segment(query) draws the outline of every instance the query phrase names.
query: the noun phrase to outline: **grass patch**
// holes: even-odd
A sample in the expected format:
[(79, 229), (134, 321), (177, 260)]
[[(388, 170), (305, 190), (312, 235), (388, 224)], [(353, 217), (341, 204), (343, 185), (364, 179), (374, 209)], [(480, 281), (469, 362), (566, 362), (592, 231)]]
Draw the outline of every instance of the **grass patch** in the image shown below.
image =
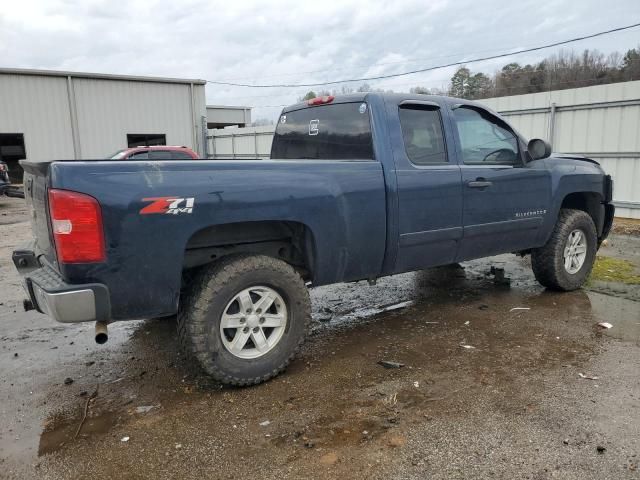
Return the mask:
[(630, 261), (603, 256), (597, 256), (593, 269), (590, 276), (589, 280), (598, 280), (608, 282), (616, 282), (628, 284), (640, 284), (640, 275), (635, 274), (635, 265)]

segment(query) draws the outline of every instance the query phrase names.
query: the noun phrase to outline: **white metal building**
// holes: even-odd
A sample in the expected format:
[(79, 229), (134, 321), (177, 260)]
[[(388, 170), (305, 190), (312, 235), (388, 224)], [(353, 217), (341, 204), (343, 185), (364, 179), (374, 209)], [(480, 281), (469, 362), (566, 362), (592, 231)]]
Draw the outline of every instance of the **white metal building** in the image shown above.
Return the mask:
[(556, 152), (580, 154), (597, 160), (614, 179), (614, 202), (616, 206), (616, 217), (640, 218), (640, 80), (587, 87), (481, 100), (482, 103), (499, 112), (519, 131), (526, 137), (548, 139)]
[(207, 105), (206, 109), (207, 123), (207, 128), (212, 129), (219, 129), (232, 126), (243, 127), (247, 127), (251, 125), (251, 108), (242, 106), (231, 106)]
[[(0, 159), (8, 163), (13, 179), (19, 181), (21, 171), (17, 162), (24, 157), (32, 160), (105, 158), (117, 150), (131, 146), (161, 144), (187, 146), (206, 156), (207, 114), (204, 80), (129, 76), (36, 70), (0, 69)], [(215, 121), (227, 125), (245, 125), (250, 119), (250, 110), (245, 107), (217, 107)], [(235, 121), (239, 111), (242, 121)]]

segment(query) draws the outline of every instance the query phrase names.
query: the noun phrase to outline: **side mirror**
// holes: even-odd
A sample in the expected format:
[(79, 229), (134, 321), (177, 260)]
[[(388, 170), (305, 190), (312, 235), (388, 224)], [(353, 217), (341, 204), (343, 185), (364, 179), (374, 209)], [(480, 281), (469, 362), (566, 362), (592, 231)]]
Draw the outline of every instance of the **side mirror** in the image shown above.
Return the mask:
[(547, 158), (551, 155), (552, 151), (551, 145), (547, 142), (541, 139), (531, 139), (528, 144), (527, 149), (532, 159), (535, 160)]

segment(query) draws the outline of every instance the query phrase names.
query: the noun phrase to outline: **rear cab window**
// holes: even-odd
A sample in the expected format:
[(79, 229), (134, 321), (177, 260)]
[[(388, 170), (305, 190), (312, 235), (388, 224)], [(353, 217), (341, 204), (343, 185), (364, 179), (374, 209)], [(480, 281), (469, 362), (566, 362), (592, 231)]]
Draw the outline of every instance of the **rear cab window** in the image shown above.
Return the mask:
[(440, 111), (439, 107), (408, 104), (400, 106), (399, 115), (406, 155), (414, 165), (426, 165), (447, 163), (447, 155)]
[(272, 146), (271, 159), (346, 160), (374, 160), (369, 108), (365, 102), (354, 102), (352, 103), (340, 103), (310, 107), (283, 113), (280, 118), (277, 125)]

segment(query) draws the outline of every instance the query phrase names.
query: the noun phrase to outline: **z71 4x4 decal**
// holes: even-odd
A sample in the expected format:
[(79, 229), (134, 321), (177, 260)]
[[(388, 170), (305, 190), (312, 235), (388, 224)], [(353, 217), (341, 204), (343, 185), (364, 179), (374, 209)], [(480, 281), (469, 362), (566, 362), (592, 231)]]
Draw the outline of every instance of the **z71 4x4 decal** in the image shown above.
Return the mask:
[(175, 215), (180, 214), (190, 214), (192, 213), (195, 200), (193, 197), (179, 197), (174, 196), (170, 197), (157, 197), (143, 198), (142, 202), (153, 202), (140, 210), (140, 214), (144, 215), (149, 214), (171, 214)]

